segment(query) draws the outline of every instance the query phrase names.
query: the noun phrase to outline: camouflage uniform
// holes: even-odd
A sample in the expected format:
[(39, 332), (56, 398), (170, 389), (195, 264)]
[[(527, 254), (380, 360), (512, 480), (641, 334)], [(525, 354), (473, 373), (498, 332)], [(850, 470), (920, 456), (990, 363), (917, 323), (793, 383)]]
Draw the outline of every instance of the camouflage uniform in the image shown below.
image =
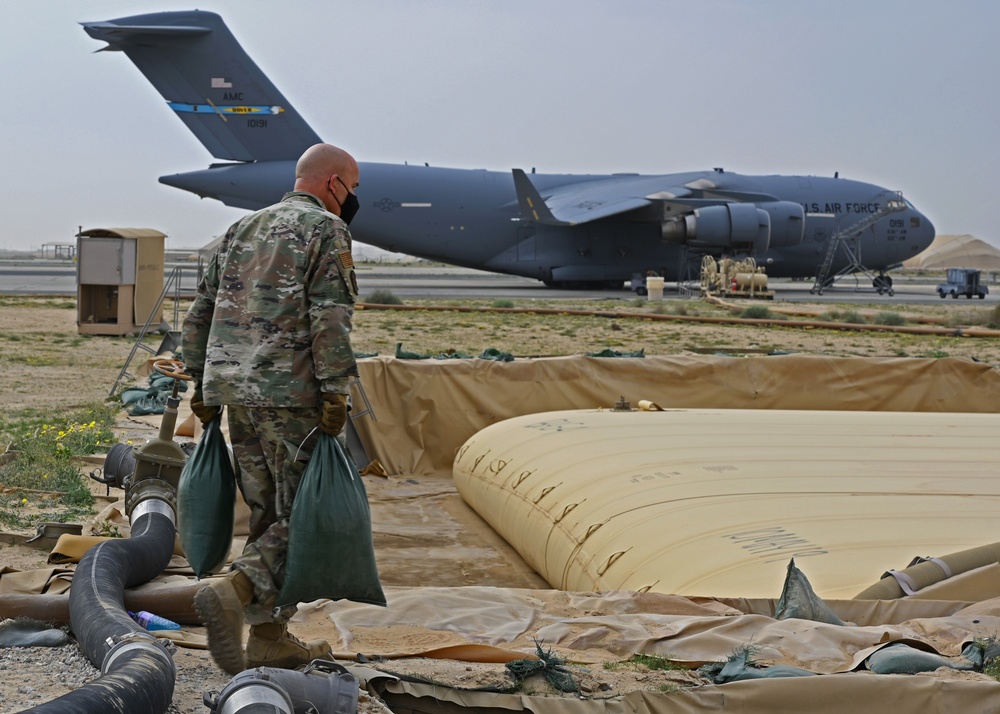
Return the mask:
[(246, 216), (230, 227), (210, 263), (182, 327), (182, 351), (187, 371), (202, 384), (205, 405), (227, 406), (231, 442), (239, 467), (239, 487), (251, 510), (250, 533), (247, 547), (232, 567), (243, 569), (255, 586), (254, 600), (247, 612), (247, 622), (287, 621), (295, 608), (271, 612), (283, 581), (289, 517), (295, 492), (316, 438), (323, 393), (348, 393), (348, 382), (358, 373), (349, 337), (357, 288), (348, 226), (307, 192), (290, 192), (279, 203)]

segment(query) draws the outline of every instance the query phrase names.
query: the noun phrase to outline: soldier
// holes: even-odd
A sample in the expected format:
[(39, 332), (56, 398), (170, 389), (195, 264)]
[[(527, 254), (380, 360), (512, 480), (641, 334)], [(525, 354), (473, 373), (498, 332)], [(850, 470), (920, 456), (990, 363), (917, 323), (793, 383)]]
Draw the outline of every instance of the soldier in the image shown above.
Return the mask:
[[(195, 594), (195, 607), (208, 629), (210, 650), (217, 664), (230, 675), (259, 666), (294, 668), (331, 652), (326, 641), (303, 642), (287, 631), (295, 605), (277, 607), (277, 597), (283, 582), (291, 506), (301, 477), (316, 440), (316, 428), (335, 436), (343, 432), (348, 412), (348, 381), (358, 373), (349, 337), (357, 288), (348, 225), (358, 209), (359, 168), (350, 154), (329, 144), (316, 144), (305, 151), (297, 163), (294, 188), (276, 204), (250, 214), (231, 226), (209, 264), (195, 300), (183, 322), (182, 350), (187, 370), (196, 381), (190, 407), (204, 424), (217, 416), (222, 405), (227, 407), (230, 439), (238, 465), (239, 487), (251, 510), (249, 543), (223, 579), (215, 579)], [(245, 657), (241, 646), (244, 620), (251, 625)]]

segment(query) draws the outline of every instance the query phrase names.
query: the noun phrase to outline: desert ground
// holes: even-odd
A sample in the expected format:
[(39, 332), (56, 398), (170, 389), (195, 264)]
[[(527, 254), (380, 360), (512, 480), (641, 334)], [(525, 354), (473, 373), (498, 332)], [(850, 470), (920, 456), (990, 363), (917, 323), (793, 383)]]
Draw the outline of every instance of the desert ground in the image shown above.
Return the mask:
[[(866, 306), (753, 303), (772, 314), (774, 321), (751, 320), (745, 325), (723, 325), (696, 321), (700, 318), (736, 317), (752, 304), (739, 302), (729, 311), (698, 300), (651, 303), (637, 301), (533, 303), (495, 309), (488, 300), (468, 305), (414, 301), (407, 308), (434, 307), (437, 311), (395, 310), (388, 306), (363, 306), (355, 312), (352, 341), (357, 353), (393, 355), (398, 344), (406, 351), (432, 355), (454, 352), (476, 355), (491, 347), (522, 357), (582, 354), (610, 349), (623, 353), (642, 351), (646, 354), (784, 352), (874, 357), (963, 357), (1000, 366), (1000, 338), (955, 336), (952, 328), (969, 325), (983, 327), (997, 321), (996, 310), (960, 302), (898, 310), (882, 302)], [(135, 344), (135, 338), (77, 334), (75, 301), (70, 299), (0, 297), (0, 383), (3, 393), (0, 415), (15, 415), (19, 409), (66, 408), (107, 397)], [(864, 329), (783, 326), (782, 321), (822, 321), (843, 325), (852, 321), (877, 321), (889, 314), (900, 315), (911, 327), (935, 327), (947, 334), (918, 334)], [(144, 343), (155, 350), (162, 338), (156, 334), (147, 336)], [(174, 311), (169, 300), (164, 306), (164, 318), (169, 321)], [(139, 349), (132, 365), (142, 362), (149, 354)]]
[[(874, 331), (843, 326), (848, 322), (899, 322), (878, 317), (891, 310), (885, 303), (869, 306), (796, 305), (768, 304), (769, 317), (744, 324), (713, 324), (697, 318), (739, 315), (748, 305), (728, 309), (695, 300), (655, 304), (637, 301), (557, 303), (504, 305), (497, 310), (487, 301), (471, 305), (438, 305), (424, 300), (415, 304), (449, 310), (395, 310), (363, 305), (355, 313), (353, 341), (357, 353), (392, 355), (397, 348), (426, 355), (457, 352), (475, 355), (491, 347), (523, 357), (590, 353), (607, 349), (648, 354), (797, 352), (858, 356), (963, 357), (1000, 367), (1000, 338), (968, 336), (975, 331), (953, 329), (964, 325), (987, 326), (997, 321), (989, 309), (961, 304), (934, 305), (901, 314), (907, 325), (937, 326), (942, 334), (918, 334), (902, 331)], [(28, 416), (54, 415), (107, 399), (135, 345), (135, 337), (86, 336), (77, 334), (75, 302), (67, 299), (0, 297), (0, 425)], [(0, 650), (0, 712), (14, 711), (53, 699), (97, 674), (73, 644), (54, 650)], [(178, 680), (171, 712), (202, 712), (202, 693), (220, 689), (229, 681), (202, 649), (177, 650)], [(627, 691), (691, 684), (694, 675), (688, 672), (654, 672), (641, 666), (591, 670), (580, 675), (581, 686), (607, 697)], [(503, 676), (496, 666), (417, 662), (395, 663), (398, 670), (440, 679), (483, 685)], [(0, 537), (0, 565), (20, 570), (45, 567), (47, 552), (22, 544), (32, 532), (5, 527)], [(123, 412), (114, 432), (120, 440), (138, 443), (155, 433), (155, 421), (131, 419)], [(371, 499), (392, 498), (435, 487), (380, 479), (368, 483)], [(515, 568), (477, 574), (483, 585), (500, 576), (504, 587), (546, 587)], [(135, 384), (133, 370), (150, 355), (139, 349), (120, 386)], [(388, 575), (384, 584), (405, 587), (423, 584), (406, 580), (405, 569)], [(805, 320), (836, 323), (837, 327), (788, 327), (782, 321)], [(383, 710), (379, 700), (365, 696), (361, 708), (372, 713)], [(155, 350), (163, 337), (151, 334), (144, 342)], [(39, 671), (66, 670), (66, 676), (38, 676)], [(537, 693), (557, 695), (543, 684), (536, 684)], [(104, 497), (106, 488), (93, 482), (93, 493)], [(165, 317), (170, 318), (172, 305), (166, 304)]]

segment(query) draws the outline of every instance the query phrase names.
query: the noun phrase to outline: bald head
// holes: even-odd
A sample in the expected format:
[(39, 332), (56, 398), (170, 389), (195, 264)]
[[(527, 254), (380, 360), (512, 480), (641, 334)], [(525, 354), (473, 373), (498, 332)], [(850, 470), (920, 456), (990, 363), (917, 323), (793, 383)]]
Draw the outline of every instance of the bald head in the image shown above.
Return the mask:
[(356, 161), (349, 153), (338, 147), (328, 144), (316, 144), (307, 149), (301, 156), (296, 165), (294, 190), (308, 192), (318, 197), (330, 212), (338, 215), (348, 192), (352, 194), (359, 183), (359, 171)]

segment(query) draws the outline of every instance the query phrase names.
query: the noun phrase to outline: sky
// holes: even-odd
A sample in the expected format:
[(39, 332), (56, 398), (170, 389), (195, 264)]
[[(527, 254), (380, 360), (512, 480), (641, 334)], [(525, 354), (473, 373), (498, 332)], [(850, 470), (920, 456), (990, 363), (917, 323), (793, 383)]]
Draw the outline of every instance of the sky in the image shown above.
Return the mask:
[[(721, 168), (743, 174), (839, 175), (899, 190), (945, 234), (969, 233), (1000, 247), (993, 197), (1000, 184), (1000, 48), (1000, 4), (994, 0), (697, 0), (308, 0), (215, 0), (197, 8), (220, 13), (243, 47), (324, 140), (347, 148), (358, 160), (500, 170), (535, 167), (539, 173), (667, 173)], [(199, 247), (215, 237), (244, 212), (158, 183), (158, 176), (205, 168), (214, 161), (123, 53), (105, 52), (78, 24), (158, 11), (195, 9), (190, 1), (47, 0), (6, 4), (0, 31), (0, 82), (6, 97), (2, 122), (0, 249), (33, 250), (50, 241), (72, 243), (79, 227), (150, 227), (166, 232), (168, 249)]]

